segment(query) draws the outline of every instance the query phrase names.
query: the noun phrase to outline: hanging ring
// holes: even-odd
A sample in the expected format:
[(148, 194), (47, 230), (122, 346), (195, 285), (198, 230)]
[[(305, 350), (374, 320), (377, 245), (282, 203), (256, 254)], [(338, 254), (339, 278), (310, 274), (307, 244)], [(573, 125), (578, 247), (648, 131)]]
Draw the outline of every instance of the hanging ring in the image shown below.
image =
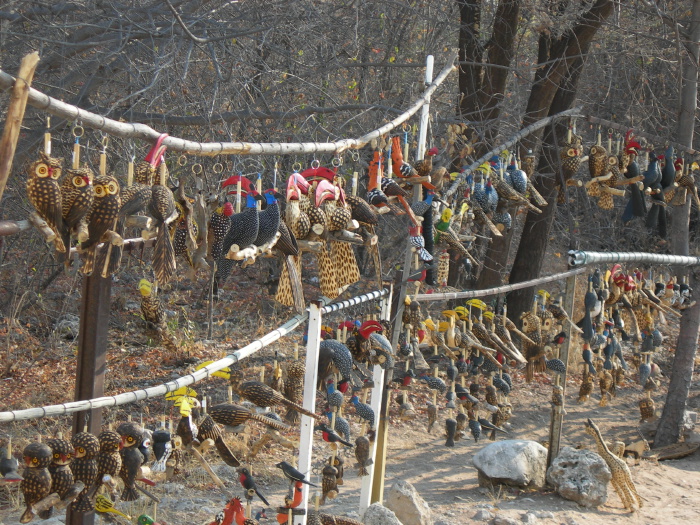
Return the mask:
[(196, 163), (192, 165), (192, 173), (195, 175), (200, 175), (203, 171), (203, 167), (200, 163)]
[(187, 163), (187, 156), (183, 154), (179, 156), (177, 162), (179, 166), (185, 166)]
[(220, 162), (218, 162), (214, 164), (212, 169), (215, 174), (219, 174), (223, 172), (224, 170), (224, 165)]
[(334, 157), (331, 163), (333, 167), (340, 167), (342, 164), (342, 159), (339, 157)]
[(80, 125), (75, 125), (72, 131), (73, 135), (75, 138), (79, 138), (83, 136), (84, 134), (84, 128)]
[(294, 172), (298, 172), (301, 170), (302, 166), (300, 162), (295, 162), (292, 166), (293, 173)]
[(318, 159), (313, 159), (311, 162), (311, 168), (316, 169), (320, 167), (320, 161), (316, 160)]
[(102, 148), (103, 148), (103, 152), (105, 151), (109, 143), (109, 141), (110, 139), (108, 135), (104, 135), (101, 140)]
[(358, 162), (360, 158), (360, 155), (358, 151), (356, 150), (352, 150), (350, 153), (351, 160), (354, 162)]

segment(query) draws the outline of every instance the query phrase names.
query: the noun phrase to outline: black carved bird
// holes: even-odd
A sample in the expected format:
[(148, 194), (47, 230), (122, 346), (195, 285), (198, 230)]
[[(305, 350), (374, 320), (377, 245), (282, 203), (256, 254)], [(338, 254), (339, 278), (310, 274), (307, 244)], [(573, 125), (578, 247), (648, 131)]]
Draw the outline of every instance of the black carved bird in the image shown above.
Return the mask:
[[(247, 468), (242, 467), (236, 470), (239, 476), (238, 480), (250, 495), (251, 491), (255, 493), (263, 502), (266, 506), (270, 505), (263, 495), (261, 494), (257, 488), (255, 481), (250, 472)], [(252, 499), (247, 497), (248, 499)]]
[(121, 496), (122, 501), (133, 501), (138, 499), (138, 493), (136, 489), (136, 479), (139, 469), (143, 462), (143, 456), (138, 447), (141, 442), (143, 434), (143, 428), (139, 425), (133, 422), (124, 422), (117, 427), (117, 431), (121, 437), (122, 448), (120, 452), (122, 461), (122, 464), (119, 475), (124, 483), (124, 489)]
[(318, 486), (310, 482), (305, 479), (305, 475), (303, 474), (288, 463), (283, 461), (276, 464), (276, 467), (280, 468), (287, 479), (291, 481), (298, 481), (314, 487)]

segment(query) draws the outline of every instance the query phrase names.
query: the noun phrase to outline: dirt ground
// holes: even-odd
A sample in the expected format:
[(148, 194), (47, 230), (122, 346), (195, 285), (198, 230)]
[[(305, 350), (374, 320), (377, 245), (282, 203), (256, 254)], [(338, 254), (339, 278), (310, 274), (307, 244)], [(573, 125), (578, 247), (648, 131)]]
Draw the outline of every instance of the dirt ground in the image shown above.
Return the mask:
[[(410, 481), (431, 507), (436, 525), (469, 523), (476, 512), (482, 508), (498, 516), (522, 519), (526, 511), (537, 511), (538, 523), (636, 524), (674, 521), (697, 522), (697, 505), (700, 492), (700, 451), (683, 459), (659, 463), (644, 461), (630, 467), (636, 487), (645, 501), (642, 509), (633, 513), (626, 512), (611, 485), (607, 504), (595, 510), (585, 509), (554, 494), (550, 489), (527, 493), (511, 489), (479, 488), (471, 457), (490, 441), (483, 439), (476, 444), (469, 434), (453, 448), (444, 447), (444, 423), (448, 410), (441, 407), (440, 417), (431, 434), (426, 433), (427, 419), (425, 408), (431, 396), (425, 386), (418, 384), (410, 395), (418, 417), (410, 422), (397, 420), (398, 406), (392, 403), (385, 490), (398, 480)], [(119, 296), (124, 315), (116, 317), (110, 340), (107, 392), (114, 393), (161, 383), (186, 372), (203, 359), (215, 359), (265, 333), (264, 328), (281, 324), (287, 317), (266, 301), (258, 316), (240, 316), (230, 326), (226, 311), (215, 320), (214, 341), (203, 340), (201, 334), (193, 336), (185, 355), (168, 356), (143, 334), (134, 290)], [(231, 495), (244, 496), (233, 469), (223, 464), (212, 450), (206, 456), (227, 487), (226, 494), (218, 490), (193, 458), (186, 459), (184, 474), (149, 490), (161, 499), (156, 512), (159, 519), (173, 525), (210, 523)], [(588, 417), (597, 422), (607, 440), (637, 441), (639, 421), (638, 401), (644, 395), (632, 372), (608, 407), (600, 407), (597, 385), (589, 402), (577, 405), (581, 368), (576, 365), (567, 385), (563, 446), (595, 448), (593, 441), (583, 430), (583, 423)], [(33, 365), (17, 367), (9, 377), (0, 382), (3, 405), (17, 409), (70, 399), (74, 342), (58, 340), (52, 349), (39, 355)], [(509, 438), (548, 441), (550, 415), (551, 379), (544, 375), (527, 385), (522, 374), (514, 373), (515, 388), (509, 397), (513, 407)], [(293, 452), (276, 444), (265, 448), (254, 460), (245, 459), (273, 508), (281, 505), (288, 486), (275, 464), (282, 460), (292, 461)], [(346, 477), (338, 497), (323, 506), (321, 511), (358, 518), (360, 483), (352, 452), (345, 453)], [(70, 427), (66, 417), (0, 426), (0, 447), (11, 434), (16, 454), (38, 432), (49, 436)], [(161, 414), (172, 414), (176, 424), (179, 416), (162, 399), (106, 411), (105, 421), (123, 422), (128, 414), (154, 428)], [(265, 363), (269, 373), (275, 349), (279, 351), (283, 361), (291, 355), (292, 342), (301, 341), (300, 328), (291, 336), (243, 362), (249, 377), (260, 374), (257, 367)], [(16, 525), (23, 508), (18, 488), (0, 487), (0, 525)], [(265, 430), (253, 423), (245, 433), (225, 437), (234, 450), (244, 458), (251, 445)], [(213, 378), (195, 387), (196, 391), (212, 396), (213, 403), (226, 401), (226, 380)], [(134, 504), (117, 503), (117, 508), (135, 517), (143, 512), (154, 513), (153, 505), (143, 499)], [(188, 321), (201, 328), (207, 309), (192, 308), (187, 319), (179, 318), (181, 332)], [(178, 303), (195, 305), (196, 293), (183, 287), (169, 307), (178, 310)], [(261, 303), (262, 292), (258, 292), (230, 307), (239, 312)], [(672, 358), (667, 346), (654, 358), (668, 376)], [(327, 445), (317, 438), (314, 458), (316, 467), (330, 455)], [(653, 396), (660, 414), (669, 378), (662, 377), (660, 387)], [(700, 388), (694, 382), (688, 405), (692, 411), (700, 408)], [(354, 438), (359, 429), (353, 408), (347, 408)], [(129, 523), (121, 517), (98, 517), (97, 522)], [(271, 509), (262, 523), (275, 523), (275, 512)], [(253, 503), (254, 513), (262, 508), (257, 498)], [(46, 523), (60, 523), (61, 515)], [(245, 279), (234, 286), (246, 287)], [(633, 347), (625, 346), (627, 356)]]

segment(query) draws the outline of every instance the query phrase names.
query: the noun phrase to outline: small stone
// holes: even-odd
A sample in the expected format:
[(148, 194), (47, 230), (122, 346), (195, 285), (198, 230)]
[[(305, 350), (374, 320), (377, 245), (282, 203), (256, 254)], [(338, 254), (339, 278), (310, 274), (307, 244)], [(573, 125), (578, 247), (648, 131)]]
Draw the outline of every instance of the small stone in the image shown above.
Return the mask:
[(540, 519), (554, 519), (554, 515), (552, 512), (548, 511), (538, 511), (534, 514)]
[(364, 525), (403, 525), (396, 516), (394, 512), (379, 503), (373, 503), (366, 510), (362, 521)]
[(495, 508), (494, 505), (493, 505), (486, 503), (479, 503), (474, 506), (474, 508), (481, 509), (485, 509), (490, 511), (494, 509)]
[(479, 509), (475, 514), (472, 519), (475, 521), (486, 521), (490, 520), (494, 518), (494, 515), (490, 512), (489, 511), (484, 509)]
[(575, 518), (571, 517), (567, 517), (566, 520), (566, 525), (580, 525), (578, 521)]
[(503, 440), (486, 445), (474, 455), (472, 462), (478, 473), (479, 482), (481, 486), (491, 486), (495, 483), (527, 488), (542, 488), (545, 484), (547, 449), (537, 442), (525, 440)]
[(526, 525), (536, 525), (538, 522), (538, 518), (534, 512), (530, 511), (529, 511), (523, 515), (521, 519), (522, 523)]
[(493, 525), (521, 525), (520, 521), (516, 519), (508, 517), (502, 516), (496, 516), (493, 521)]
[(390, 489), (386, 502), (386, 507), (394, 512), (403, 525), (433, 525), (433, 520), (431, 510), (428, 505), (416, 490), (413, 485), (406, 481), (397, 481)]
[(571, 447), (564, 447), (552, 463), (547, 473), (548, 481), (553, 485), (560, 496), (566, 499), (571, 500), (585, 507), (597, 507), (604, 504), (608, 498), (607, 486), (612, 476), (606, 463), (597, 453), (583, 449), (578, 450)]

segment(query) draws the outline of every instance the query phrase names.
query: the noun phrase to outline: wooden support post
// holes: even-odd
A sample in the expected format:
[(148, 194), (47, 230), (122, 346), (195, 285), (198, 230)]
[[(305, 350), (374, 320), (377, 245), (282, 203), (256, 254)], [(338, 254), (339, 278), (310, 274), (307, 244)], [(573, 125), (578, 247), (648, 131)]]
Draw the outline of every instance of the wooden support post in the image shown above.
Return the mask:
[(11, 92), (5, 126), (0, 143), (0, 201), (2, 198), (7, 180), (11, 172), (13, 160), (27, 103), (30, 87), (39, 58), (39, 54), (35, 51), (25, 56), (22, 60), (19, 68), (18, 75)]
[[(312, 302), (309, 306), (309, 316), (307, 342), (306, 364), (303, 399), (303, 407), (310, 411), (315, 412), (318, 357), (321, 338), (321, 329), (322, 319), (321, 312), (322, 302)], [(315, 419), (302, 414), (301, 423), (298, 470), (307, 475), (307, 479), (310, 479), (313, 445), (313, 438)], [(308, 508), (309, 485), (303, 484), (302, 502), (299, 507), (307, 512)], [(302, 515), (293, 517), (295, 525), (306, 525), (306, 513)]]
[[(375, 442), (371, 445), (370, 456), (373, 462), (368, 469), (369, 474), (361, 478), (361, 489), (359, 515), (362, 517), (371, 503), (372, 491), (374, 484), (375, 472), (378, 462), (377, 458), (378, 440), (375, 436)], [(375, 419), (381, 412), (384, 387), (384, 370), (379, 365), (375, 365), (373, 372), (373, 380), (375, 387), (372, 391), (372, 396), (370, 404), (375, 414)], [(385, 440), (382, 442), (385, 447)], [(381, 464), (384, 465), (383, 459)]]
[[(551, 419), (549, 439), (549, 447), (547, 461), (548, 468), (554, 459), (558, 456), (560, 448), (564, 415), (564, 405), (560, 407), (553, 406)], [(562, 396), (565, 401), (566, 387), (566, 381), (569, 365), (568, 361), (572, 327), (571, 323), (566, 323), (564, 329), (567, 335), (565, 340), (560, 349), (560, 358), (566, 366), (566, 370), (561, 378)], [(576, 283), (576, 275), (572, 275), (567, 278), (566, 285), (566, 292), (563, 307), (571, 319), (573, 315)]]
[[(74, 401), (103, 397), (109, 319), (110, 315), (111, 277), (103, 278), (96, 272), (91, 276), (83, 278), (81, 306), (75, 393)], [(98, 408), (88, 411), (76, 412), (73, 419), (73, 434), (80, 432), (87, 426), (87, 431), (95, 435), (100, 434), (102, 423), (102, 409)], [(69, 508), (67, 512), (66, 525), (94, 525), (94, 512), (82, 513), (74, 512)]]

